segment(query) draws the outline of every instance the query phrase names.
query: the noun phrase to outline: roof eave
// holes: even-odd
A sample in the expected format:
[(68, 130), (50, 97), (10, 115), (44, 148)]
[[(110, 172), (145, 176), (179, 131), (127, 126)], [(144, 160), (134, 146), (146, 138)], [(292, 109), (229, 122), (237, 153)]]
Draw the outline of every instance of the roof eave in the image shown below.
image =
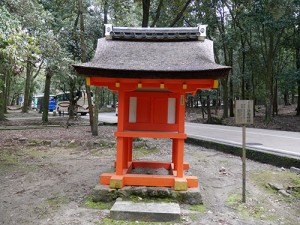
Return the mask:
[(136, 70), (119, 70), (99, 68), (86, 67), (78, 65), (72, 65), (75, 69), (80, 75), (88, 77), (97, 77), (120, 78), (128, 78), (151, 79), (217, 79), (222, 78), (227, 76), (231, 68), (232, 67), (225, 67), (217, 69), (207, 70), (180, 71), (158, 71)]

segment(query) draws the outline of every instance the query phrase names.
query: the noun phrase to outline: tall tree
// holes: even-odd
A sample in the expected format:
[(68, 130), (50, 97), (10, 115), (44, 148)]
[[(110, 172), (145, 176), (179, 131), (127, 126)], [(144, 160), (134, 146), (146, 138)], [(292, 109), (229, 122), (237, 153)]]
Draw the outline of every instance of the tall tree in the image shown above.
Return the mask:
[(142, 0), (143, 12), (142, 27), (148, 27), (149, 20), (150, 6), (151, 0)]
[[(81, 60), (83, 63), (87, 61), (86, 48), (85, 37), (84, 24), (83, 9), (83, 5), (82, 0), (78, 0), (78, 7), (80, 22), (80, 36), (81, 54)], [(92, 133), (95, 132), (93, 128), (94, 128), (93, 123), (93, 106), (91, 98), (91, 91), (89, 86), (85, 83), (85, 85), (87, 96), (89, 108), (89, 116), (91, 129)], [(97, 116), (99, 115), (94, 115)]]

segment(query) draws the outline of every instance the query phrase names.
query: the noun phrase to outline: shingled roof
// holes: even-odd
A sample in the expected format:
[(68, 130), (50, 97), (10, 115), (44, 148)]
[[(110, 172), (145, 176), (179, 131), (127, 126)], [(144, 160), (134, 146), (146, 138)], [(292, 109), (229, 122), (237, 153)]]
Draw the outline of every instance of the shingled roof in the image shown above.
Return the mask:
[[(118, 34), (118, 38), (110, 40), (105, 38), (98, 39), (96, 52), (94, 58), (91, 62), (73, 65), (78, 73), (85, 76), (132, 78), (150, 78), (185, 79), (216, 79), (228, 75), (230, 67), (216, 64), (214, 60), (213, 46), (213, 42), (207, 39), (203, 41), (193, 40), (182, 40), (182, 35), (180, 40), (163, 41), (129, 40), (123, 40)], [(148, 39), (151, 39), (148, 34)]]

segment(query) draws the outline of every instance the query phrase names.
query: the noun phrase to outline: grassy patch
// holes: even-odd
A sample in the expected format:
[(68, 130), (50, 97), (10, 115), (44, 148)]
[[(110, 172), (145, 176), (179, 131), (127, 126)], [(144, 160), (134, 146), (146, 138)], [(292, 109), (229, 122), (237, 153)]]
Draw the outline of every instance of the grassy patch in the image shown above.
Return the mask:
[(300, 175), (298, 175), (292, 179), (292, 183), (296, 186), (300, 186)]
[[(254, 172), (250, 174), (250, 178), (258, 185), (266, 190), (270, 191), (273, 193), (278, 193), (267, 186), (268, 183), (271, 183), (282, 184), (285, 189), (286, 189), (290, 186), (300, 186), (300, 176), (295, 173), (293, 173), (289, 171), (265, 171), (261, 172)], [(294, 196), (300, 198), (300, 193), (299, 189), (296, 189), (292, 192)]]
[(26, 153), (24, 154), (30, 157), (37, 158), (41, 158), (45, 157), (49, 155), (49, 153), (42, 150), (36, 149), (27, 149), (27, 151), (26, 149), (24, 153)]
[(194, 213), (190, 213), (189, 215), (190, 219), (196, 221), (194, 220), (198, 219), (199, 215), (200, 214)]
[(261, 186), (265, 186), (268, 183), (279, 183), (284, 185), (285, 186), (291, 185), (294, 182), (298, 180), (299, 184), (300, 182), (299, 174), (298, 176), (297, 174), (287, 171), (275, 171), (267, 170), (265, 171), (253, 172), (250, 174), (250, 178), (257, 184)]
[(191, 205), (190, 207), (189, 205), (189, 210), (196, 211), (200, 213), (204, 213), (206, 211), (206, 207), (203, 205)]
[(35, 149), (17, 149), (19, 150), (11, 149), (6, 149), (4, 150), (0, 150), (0, 170), (4, 172), (31, 172), (36, 171), (40, 168), (36, 165), (27, 164), (28, 158), (39, 158), (44, 157), (48, 155), (48, 153), (44, 151)]
[(247, 205), (249, 204), (242, 203), (241, 198), (242, 200), (242, 196), (239, 194), (231, 193), (233, 194), (229, 194), (229, 195), (226, 202), (232, 208), (236, 210), (244, 217), (260, 218), (265, 212), (264, 208), (257, 205), (253, 206)]
[(228, 205), (234, 208), (235, 208), (242, 203), (241, 198), (242, 200), (242, 196), (239, 194), (229, 194), (227, 199), (226, 202)]
[(300, 175), (296, 175), (298, 176), (292, 178), (291, 185), (291, 186), (296, 187), (298, 188), (293, 188), (292, 191), (292, 195), (298, 198), (300, 198)]
[(47, 218), (49, 214), (56, 212), (61, 206), (69, 203), (69, 201), (68, 197), (59, 195), (52, 197), (45, 200), (42, 204), (37, 207), (34, 208), (34, 213), (37, 214), (38, 218), (40, 219)]
[(141, 158), (149, 155), (156, 154), (159, 152), (159, 149), (155, 148), (139, 147), (141, 148), (135, 148), (133, 151), (133, 157), (136, 158)]
[(28, 140), (28, 142), (29, 144), (34, 146), (45, 145), (50, 145), (51, 143), (51, 141), (47, 140)]
[(110, 148), (107, 146), (103, 146), (103, 147), (90, 149), (91, 154), (94, 156), (98, 157), (107, 156), (113, 156), (115, 153), (115, 148)]
[(59, 196), (55, 196), (47, 199), (45, 203), (52, 209), (55, 210), (61, 207), (61, 206), (69, 203), (69, 201), (68, 197), (64, 196), (57, 195)]
[(242, 203), (242, 195), (233, 193), (229, 194), (226, 202), (228, 206), (238, 211), (241, 216), (245, 218), (250, 218), (266, 220), (273, 220), (278, 219), (276, 215), (269, 212), (261, 205), (257, 203), (253, 202), (249, 204), (247, 203)]
[(18, 171), (18, 170), (20, 166), (19, 161), (17, 156), (16, 151), (9, 150), (5, 150), (1, 149), (0, 152), (0, 170), (3, 172), (13, 172)]
[(18, 163), (18, 159), (16, 155), (16, 151), (4, 150), (0, 150), (0, 164), (4, 164), (9, 165), (16, 164)]
[(84, 203), (84, 205), (86, 208), (97, 209), (103, 210), (106, 209), (110, 209), (112, 207), (112, 203), (96, 202), (92, 201), (89, 197)]

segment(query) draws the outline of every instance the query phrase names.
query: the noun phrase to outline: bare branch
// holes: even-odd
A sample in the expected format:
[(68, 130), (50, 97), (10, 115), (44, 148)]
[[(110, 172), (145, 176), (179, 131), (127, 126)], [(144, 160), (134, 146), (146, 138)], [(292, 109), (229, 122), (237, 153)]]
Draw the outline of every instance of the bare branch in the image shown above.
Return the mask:
[(158, 7), (156, 11), (156, 15), (151, 25), (151, 27), (154, 27), (159, 19), (162, 7), (163, 7), (164, 0), (160, 0)]
[(44, 63), (44, 61), (43, 59), (38, 68), (38, 69), (32, 78), (32, 81), (37, 77), (40, 72), (41, 69)]
[(170, 25), (170, 27), (174, 27), (177, 22), (181, 19), (188, 6), (191, 2), (193, 0), (188, 0), (182, 9), (177, 15), (173, 21)]

